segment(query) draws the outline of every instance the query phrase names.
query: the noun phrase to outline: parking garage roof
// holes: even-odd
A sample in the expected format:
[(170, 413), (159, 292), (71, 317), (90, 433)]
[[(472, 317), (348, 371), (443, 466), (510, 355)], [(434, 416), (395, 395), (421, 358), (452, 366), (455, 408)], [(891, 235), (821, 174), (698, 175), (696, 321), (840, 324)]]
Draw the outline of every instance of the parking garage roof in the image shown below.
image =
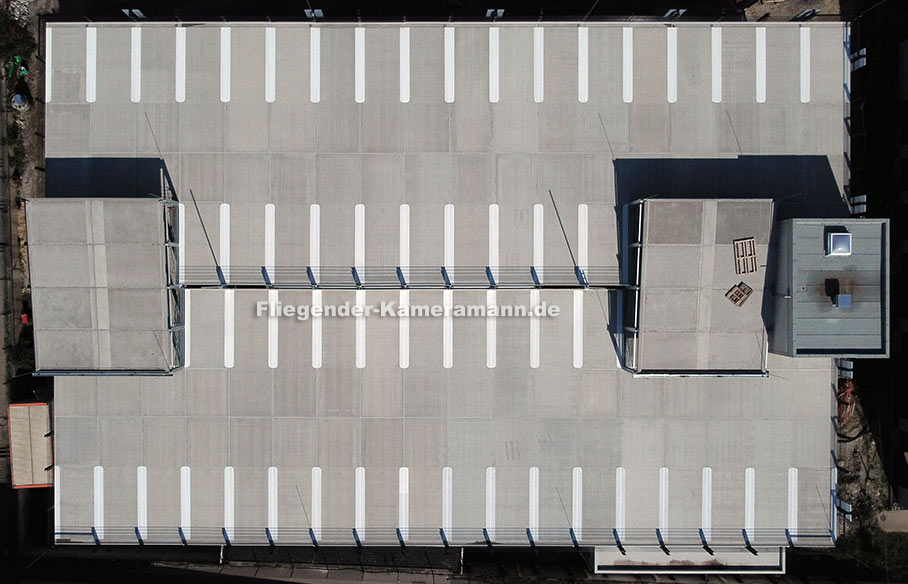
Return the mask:
[[(483, 542), (483, 528), (499, 543), (526, 544), (528, 527), (543, 542), (570, 544), (569, 527), (587, 544), (614, 542), (611, 529), (656, 546), (655, 527), (673, 528), (682, 541), (704, 525), (738, 545), (742, 528), (784, 545), (784, 528), (827, 538), (830, 473), (832, 361), (769, 356), (767, 367), (780, 374), (758, 379), (636, 377), (622, 369), (620, 301), (606, 290), (279, 290), (197, 287), (184, 289), (185, 367), (167, 378), (57, 377), (55, 392), (55, 520), (58, 541), (91, 541), (91, 526), (104, 541), (150, 541), (179, 543), (178, 527), (190, 543), (267, 542), (265, 528), (282, 543), (308, 543), (310, 527), (322, 543), (352, 544), (354, 527), (365, 543), (396, 543), (396, 527), (413, 543), (440, 544), (438, 528), (446, 528), (454, 544)], [(617, 192), (616, 160), (751, 158), (758, 169), (779, 168), (777, 156), (821, 158), (839, 188), (847, 177), (842, 151), (843, 24), (789, 24), (475, 24), (102, 24), (48, 23), (46, 94), (48, 171), (161, 156), (180, 201), (180, 265), (212, 268), (201, 217), (221, 266), (425, 266), (573, 267), (548, 191), (555, 195), (565, 232), (580, 267), (619, 268), (618, 205), (651, 193)], [(540, 318), (295, 318), (256, 316), (256, 303), (276, 299), (287, 305), (548, 303), (561, 307), (560, 316)], [(822, 181), (797, 162), (754, 186), (752, 197), (814, 196)], [(672, 174), (674, 188), (684, 189), (699, 178)]]

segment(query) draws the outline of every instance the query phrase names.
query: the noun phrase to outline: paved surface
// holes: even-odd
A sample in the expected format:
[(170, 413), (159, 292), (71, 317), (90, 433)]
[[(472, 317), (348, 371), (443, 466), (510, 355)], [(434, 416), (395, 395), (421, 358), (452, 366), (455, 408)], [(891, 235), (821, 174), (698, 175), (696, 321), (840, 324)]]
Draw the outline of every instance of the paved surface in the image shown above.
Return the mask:
[[(766, 278), (770, 236), (773, 223), (772, 200), (676, 200), (657, 198), (646, 201), (643, 212), (644, 222), (639, 337), (636, 353), (636, 371), (732, 371), (756, 373), (764, 371), (767, 339), (764, 316), (768, 315), (769, 301), (764, 315), (764, 287)], [(751, 273), (736, 274), (733, 241), (753, 237), (756, 256), (756, 270)], [(725, 297), (730, 288), (742, 281), (753, 289), (752, 296), (741, 306), (737, 306)]]
[[(567, 526), (580, 530), (585, 542), (610, 541), (613, 526), (655, 545), (654, 527), (741, 531), (791, 527), (804, 533), (828, 529), (833, 368), (830, 360), (769, 357), (767, 378), (636, 378), (619, 369), (609, 326), (618, 326), (606, 291), (498, 291), (497, 303), (546, 301), (563, 308), (559, 317), (472, 319), (409, 318), (406, 333), (397, 317), (294, 319), (255, 317), (255, 302), (268, 300), (268, 291), (194, 290), (187, 293), (189, 366), (170, 378), (57, 378), (55, 400), (58, 530), (83, 532), (94, 524), (106, 539), (134, 539), (133, 526), (141, 525), (147, 538), (174, 541), (180, 524), (194, 541), (217, 541), (224, 526), (234, 539), (263, 543), (268, 525), (285, 541), (306, 541), (310, 525), (323, 540), (352, 543), (351, 527), (368, 542), (393, 542), (397, 526), (415, 542), (438, 542), (438, 527), (452, 528), (454, 542), (479, 541), (484, 526), (497, 541), (523, 543), (529, 526), (540, 540), (568, 542)], [(824, 157), (839, 189), (844, 182), (842, 25), (765, 26), (765, 102), (755, 27), (730, 23), (717, 34), (706, 25), (590, 25), (584, 34), (573, 25), (453, 26), (453, 50), (445, 53), (445, 29), (435, 25), (409, 25), (409, 52), (401, 51), (401, 26), (275, 26), (274, 66), (269, 58), (271, 34), (262, 25), (142, 26), (137, 56), (130, 27), (53, 24), (49, 29), (48, 158), (156, 157), (159, 147), (182, 200), (193, 189), (219, 259), (226, 267), (274, 265), (369, 266), (571, 266), (547, 192), (552, 188), (580, 265), (616, 267), (619, 242), (615, 205), (652, 192), (616, 192), (615, 158), (734, 158), (741, 154)], [(280, 302), (307, 305), (401, 300), (399, 292), (280, 291)], [(184, 211), (184, 266), (210, 266), (210, 253), (189, 205)], [(409, 303), (486, 303), (485, 291), (410, 291)], [(409, 87), (402, 87), (401, 55), (409, 59)], [(183, 59), (179, 30), (185, 30), (185, 84), (180, 82)], [(588, 60), (586, 88), (581, 74), (585, 42)]]

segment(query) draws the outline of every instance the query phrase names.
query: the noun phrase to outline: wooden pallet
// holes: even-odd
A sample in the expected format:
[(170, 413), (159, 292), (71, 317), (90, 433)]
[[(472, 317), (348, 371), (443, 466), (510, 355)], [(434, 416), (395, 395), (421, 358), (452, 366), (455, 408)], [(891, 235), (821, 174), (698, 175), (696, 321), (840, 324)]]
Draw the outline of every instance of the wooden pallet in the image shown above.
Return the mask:
[(740, 308), (753, 293), (753, 289), (742, 281), (735, 285), (726, 292), (725, 296), (733, 303)]
[(740, 275), (757, 272), (757, 262), (755, 246), (755, 241), (752, 236), (751, 238), (738, 239), (733, 242), (736, 275)]

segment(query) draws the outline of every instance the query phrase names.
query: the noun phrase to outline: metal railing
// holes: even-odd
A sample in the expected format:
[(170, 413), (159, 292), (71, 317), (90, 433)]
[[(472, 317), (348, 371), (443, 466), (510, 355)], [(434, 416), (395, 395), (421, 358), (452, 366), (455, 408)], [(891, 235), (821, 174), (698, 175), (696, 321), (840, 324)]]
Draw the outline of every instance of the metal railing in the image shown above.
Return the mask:
[(485, 546), (528, 547), (578, 547), (611, 546), (623, 551), (627, 548), (646, 547), (665, 550), (702, 548), (707, 553), (717, 549), (748, 549), (775, 547), (832, 547), (834, 540), (828, 528), (792, 531), (784, 528), (764, 528), (749, 530), (733, 528), (624, 529), (614, 528), (591, 528), (577, 529), (562, 527), (520, 528), (515, 527), (481, 528), (414, 528), (370, 527), (359, 530), (350, 528), (262, 527), (145, 527), (125, 526), (81, 527), (63, 527), (55, 533), (56, 544), (168, 545), (317, 546), (383, 546), (480, 547)]
[(556, 266), (550, 267), (520, 266), (493, 267), (487, 266), (368, 266), (364, 267), (342, 266), (224, 266), (220, 267), (188, 265), (180, 268), (180, 281), (183, 286), (196, 287), (218, 286), (229, 287), (307, 289), (372, 289), (381, 290), (404, 289), (475, 289), (616, 288), (622, 285), (618, 266), (593, 266), (582, 268), (571, 266)]

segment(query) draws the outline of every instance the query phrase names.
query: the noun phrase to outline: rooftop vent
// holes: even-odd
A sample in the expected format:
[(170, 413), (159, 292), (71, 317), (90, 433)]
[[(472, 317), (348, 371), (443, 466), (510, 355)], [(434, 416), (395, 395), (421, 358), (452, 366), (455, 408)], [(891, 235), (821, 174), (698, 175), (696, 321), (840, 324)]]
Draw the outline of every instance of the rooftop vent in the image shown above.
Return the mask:
[(852, 234), (845, 232), (828, 232), (826, 244), (826, 256), (850, 256), (852, 252)]

